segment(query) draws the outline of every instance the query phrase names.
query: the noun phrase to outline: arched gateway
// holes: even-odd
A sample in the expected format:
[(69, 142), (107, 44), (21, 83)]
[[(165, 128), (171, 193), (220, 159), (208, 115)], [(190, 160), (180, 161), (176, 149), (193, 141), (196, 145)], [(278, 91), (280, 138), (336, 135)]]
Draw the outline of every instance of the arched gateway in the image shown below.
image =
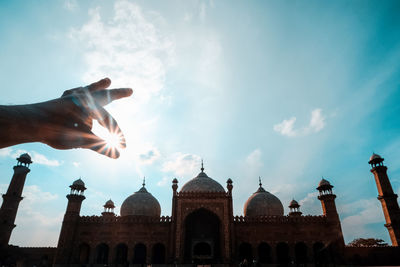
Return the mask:
[(221, 223), (217, 215), (206, 209), (201, 208), (193, 212), (186, 217), (184, 227), (185, 240), (184, 255), (185, 262), (204, 263), (212, 263), (221, 261), (221, 237), (220, 233)]

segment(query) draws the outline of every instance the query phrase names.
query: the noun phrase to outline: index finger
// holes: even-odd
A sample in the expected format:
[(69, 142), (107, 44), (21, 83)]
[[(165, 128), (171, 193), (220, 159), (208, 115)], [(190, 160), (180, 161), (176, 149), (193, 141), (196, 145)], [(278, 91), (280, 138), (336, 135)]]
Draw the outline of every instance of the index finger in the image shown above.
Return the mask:
[(119, 89), (101, 90), (97, 91), (93, 93), (92, 94), (96, 102), (102, 106), (104, 106), (116, 100), (132, 95), (133, 92), (131, 88), (117, 88)]
[(97, 82), (91, 84), (85, 87), (87, 88), (89, 92), (92, 92), (108, 88), (110, 85), (111, 84), (111, 80), (109, 78), (106, 78), (102, 79)]

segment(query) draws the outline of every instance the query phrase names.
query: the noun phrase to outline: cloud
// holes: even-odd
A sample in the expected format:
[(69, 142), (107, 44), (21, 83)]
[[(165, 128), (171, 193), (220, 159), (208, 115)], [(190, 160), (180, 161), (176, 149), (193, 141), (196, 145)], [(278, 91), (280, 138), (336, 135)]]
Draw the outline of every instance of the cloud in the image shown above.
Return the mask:
[(170, 158), (163, 164), (162, 169), (163, 172), (171, 172), (175, 174), (173, 175), (180, 176), (194, 175), (196, 172), (200, 167), (201, 157), (197, 155), (193, 154), (186, 154), (179, 152), (176, 153), (172, 154)]
[(253, 170), (254, 171), (258, 171), (263, 165), (261, 158), (262, 153), (260, 149), (259, 150), (258, 148), (253, 151), (246, 157), (245, 162), (249, 169)]
[[(35, 185), (24, 186), (23, 195), (23, 199), (20, 203), (16, 219), (17, 228), (13, 231), (10, 243), (15, 244), (26, 244), (28, 243), (33, 246), (43, 246), (56, 245), (59, 233), (59, 227), (61, 224), (63, 216), (63, 212), (54, 212), (49, 210), (49, 206), (55, 203), (58, 198), (58, 195), (46, 191), (42, 191), (40, 187)], [(2, 192), (6, 191), (7, 185), (1, 185), (0, 187)]]
[(46, 156), (35, 151), (29, 151), (18, 149), (19, 150), (14, 150), (10, 148), (3, 148), (5, 149), (0, 149), (0, 156), (7, 157), (7, 156), (15, 159), (19, 157), (22, 153), (27, 153), (31, 156), (33, 163), (42, 165), (53, 166), (59, 166), (63, 163), (57, 160), (53, 160), (46, 157)]
[(383, 219), (382, 212), (379, 202), (374, 198), (369, 199), (362, 199), (355, 202), (338, 207), (339, 213), (344, 214), (351, 214), (341, 220), (343, 230), (346, 240), (352, 240), (355, 238), (363, 237), (367, 237), (371, 236), (371, 232), (368, 228), (368, 225), (381, 222), (383, 223)]
[(4, 148), (0, 149), (0, 156), (4, 157), (9, 156), (11, 156), (12, 150), (11, 148)]
[(326, 118), (322, 115), (322, 109), (319, 108), (315, 109), (311, 112), (311, 118), (308, 126), (307, 126), (297, 129), (293, 128), (296, 121), (296, 117), (291, 117), (291, 118), (287, 120), (283, 120), (282, 122), (277, 124), (273, 126), (274, 131), (275, 131), (285, 136), (292, 137), (308, 135), (312, 133), (316, 133), (320, 131), (324, 128), (326, 123), (325, 122)]
[(32, 161), (37, 164), (45, 165), (50, 166), (60, 166), (61, 162), (57, 160), (53, 160), (49, 159), (45, 156), (34, 151), (31, 152)]
[(299, 203), (301, 206), (301, 211), (306, 215), (310, 214), (311, 215), (318, 215), (322, 214), (322, 209), (320, 201), (317, 197), (320, 194), (317, 192), (311, 192), (313, 193), (308, 193), (306, 197), (300, 200)]
[(76, 167), (78, 167), (82, 164), (79, 162), (72, 162), (72, 164)]
[(142, 164), (151, 164), (155, 161), (160, 157), (160, 153), (157, 148), (153, 148), (144, 153), (139, 155), (139, 159)]

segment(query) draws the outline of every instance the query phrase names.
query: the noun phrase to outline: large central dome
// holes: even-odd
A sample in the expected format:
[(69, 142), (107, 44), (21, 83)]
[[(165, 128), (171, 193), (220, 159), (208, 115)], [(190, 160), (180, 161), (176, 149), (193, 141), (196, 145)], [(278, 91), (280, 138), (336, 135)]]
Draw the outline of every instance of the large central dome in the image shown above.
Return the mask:
[(260, 186), (258, 190), (246, 201), (244, 208), (244, 215), (252, 217), (255, 216), (284, 216), (284, 211), (283, 206), (280, 200), (274, 195), (265, 190), (262, 186), (260, 180)]
[(200, 172), (197, 177), (194, 178), (187, 182), (182, 188), (180, 192), (225, 192), (225, 191), (221, 184), (209, 177), (207, 175), (204, 171), (204, 168), (202, 167)]
[(138, 191), (133, 194), (126, 199), (121, 206), (120, 212), (121, 216), (125, 216), (132, 215), (140, 216), (159, 217), (161, 213), (160, 205), (156, 198), (152, 194), (148, 192), (143, 183), (143, 187)]

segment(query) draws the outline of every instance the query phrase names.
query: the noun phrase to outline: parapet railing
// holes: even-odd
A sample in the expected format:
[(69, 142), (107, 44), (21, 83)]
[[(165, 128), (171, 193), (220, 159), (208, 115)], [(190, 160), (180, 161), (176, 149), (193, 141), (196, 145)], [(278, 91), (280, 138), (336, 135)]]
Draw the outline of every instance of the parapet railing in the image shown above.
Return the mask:
[(268, 223), (283, 223), (302, 222), (306, 223), (313, 222), (325, 222), (326, 220), (326, 216), (322, 215), (316, 215), (318, 216), (311, 215), (307, 215), (305, 216), (256, 216), (252, 217), (244, 216), (235, 216), (234, 218), (234, 222), (237, 223), (261, 222)]
[(81, 216), (80, 218), (80, 222), (85, 223), (93, 223), (100, 222), (104, 223), (108, 222), (119, 223), (117, 222), (124, 223), (134, 223), (132, 222), (141, 223), (170, 223), (172, 219), (171, 218), (170, 216), (153, 217), (141, 216), (137, 216), (133, 215), (131, 216), (122, 216), (124, 217), (118, 216)]

